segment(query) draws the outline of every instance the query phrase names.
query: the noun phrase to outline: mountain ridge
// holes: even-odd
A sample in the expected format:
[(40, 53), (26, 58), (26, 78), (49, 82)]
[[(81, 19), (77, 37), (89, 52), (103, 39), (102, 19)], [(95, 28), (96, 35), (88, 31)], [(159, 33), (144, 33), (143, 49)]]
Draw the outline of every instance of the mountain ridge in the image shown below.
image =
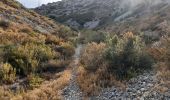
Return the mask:
[(136, 19), (136, 17), (139, 17), (145, 15), (150, 15), (154, 13), (154, 12), (158, 10), (158, 9), (155, 8), (163, 8), (163, 6), (165, 6), (169, 5), (169, 1), (167, 0), (136, 0), (138, 1), (132, 0), (108, 0), (104, 1), (100, 0), (65, 0), (54, 3), (50, 3), (46, 5), (41, 6), (36, 8), (35, 11), (43, 15), (45, 15), (61, 23), (63, 23), (70, 26), (74, 28), (78, 28), (83, 29), (81, 28), (89, 29), (93, 29), (97, 28), (101, 26), (107, 26), (107, 24), (121, 22), (121, 21), (125, 21), (131, 19)]

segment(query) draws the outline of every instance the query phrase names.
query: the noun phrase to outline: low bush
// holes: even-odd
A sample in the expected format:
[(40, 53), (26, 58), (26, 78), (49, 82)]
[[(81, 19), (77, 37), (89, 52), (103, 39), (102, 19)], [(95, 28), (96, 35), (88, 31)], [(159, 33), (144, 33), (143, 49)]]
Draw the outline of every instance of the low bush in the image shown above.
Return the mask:
[(74, 49), (74, 45), (71, 44), (73, 43), (68, 42), (66, 43), (61, 43), (61, 50), (62, 48), (61, 52), (63, 56), (64, 59), (72, 57), (72, 56), (75, 52)]
[(94, 70), (98, 69), (104, 60), (104, 56), (106, 45), (103, 43), (98, 44), (96, 43), (90, 43), (92, 44), (87, 44), (87, 45), (84, 50), (81, 57), (81, 63), (84, 65), (85, 69), (90, 70)]
[(59, 45), (60, 41), (61, 40), (57, 37), (53, 35), (47, 35), (46, 38), (45, 42), (46, 44), (50, 44)]
[(85, 30), (84, 30), (83, 29), (82, 34), (79, 41), (84, 43), (88, 43), (95, 42), (97, 43), (104, 42), (106, 38), (105, 35), (107, 34), (99, 31)]
[(15, 68), (13, 68), (10, 64), (6, 63), (2, 63), (0, 66), (0, 76), (1, 82), (8, 83), (13, 83), (15, 81), (16, 77), (16, 72)]
[(157, 62), (158, 63), (154, 66), (156, 66), (157, 76), (160, 81), (161, 79), (161, 83), (164, 85), (160, 86), (163, 88), (166, 87), (170, 88), (170, 83), (169, 85), (170, 80), (170, 76), (169, 78), (170, 72), (170, 61), (169, 63), (170, 59), (170, 39), (168, 38), (163, 38), (165, 39), (161, 39), (161, 47), (157, 47), (153, 48), (152, 49), (150, 52), (153, 57), (154, 57)]
[(117, 36), (112, 37), (107, 39), (107, 43), (109, 47), (107, 50), (106, 54), (106, 58), (108, 61), (110, 66), (110, 70), (114, 73), (116, 74), (117, 78), (121, 79), (130, 78), (132, 77), (143, 70), (145, 70), (151, 68), (153, 61), (151, 57), (150, 57), (146, 51), (145, 45), (142, 41), (140, 37), (136, 36), (132, 36), (134, 35), (131, 33), (127, 33), (121, 38), (120, 38)]
[(4, 52), (5, 51), (4, 57), (5, 61), (9, 62), (15, 69), (16, 67), (17, 73), (25, 75), (29, 75), (29, 74), (34, 72), (38, 70), (38, 66), (39, 68), (42, 62), (45, 62), (49, 60), (54, 58), (55, 56), (55, 52), (49, 47), (45, 45), (41, 44), (29, 43), (25, 43), (27, 44), (21, 45), (5, 48)]
[(29, 88), (33, 88), (31, 89), (39, 87), (40, 85), (43, 81), (44, 80), (37, 75), (32, 74), (28, 76), (28, 82)]
[(30, 34), (34, 31), (32, 29), (28, 27), (25, 27), (21, 29), (20, 28), (19, 32), (28, 33), (26, 34)]
[(0, 27), (5, 28), (3, 29), (7, 29), (10, 25), (10, 22), (6, 20), (0, 20)]
[(60, 28), (60, 30), (56, 30), (56, 31), (51, 34), (53, 34), (59, 37), (60, 38), (67, 40), (68, 39), (71, 37), (75, 36), (77, 34), (75, 32), (71, 30), (72, 29), (66, 26), (61, 25), (59, 28)]
[(82, 90), (82, 91), (86, 93), (86, 95), (94, 95), (98, 94), (102, 87), (103, 88), (109, 87), (113, 85), (121, 87), (123, 87), (123, 86), (120, 82), (115, 79), (115, 75), (112, 74), (109, 68), (110, 64), (109, 66), (108, 63), (105, 58), (106, 54), (106, 48), (108, 48), (106, 44), (104, 43), (102, 43), (98, 44), (93, 42), (88, 44), (87, 45), (82, 52), (82, 55), (80, 60), (81, 64), (81, 65), (78, 70), (78, 76), (77, 80), (79, 85)]

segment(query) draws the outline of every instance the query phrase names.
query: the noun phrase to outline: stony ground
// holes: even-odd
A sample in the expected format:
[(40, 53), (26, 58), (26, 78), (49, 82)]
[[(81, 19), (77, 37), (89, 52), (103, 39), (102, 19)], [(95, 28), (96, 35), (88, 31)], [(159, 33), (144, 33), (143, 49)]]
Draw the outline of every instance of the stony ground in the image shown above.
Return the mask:
[(132, 79), (127, 83), (127, 87), (125, 91), (118, 90), (118, 89), (114, 87), (106, 89), (103, 89), (103, 90), (99, 96), (92, 97), (89, 99), (94, 100), (170, 100), (170, 88), (167, 92), (163, 93), (162, 94), (155, 91), (155, 86), (157, 86), (158, 82), (157, 77), (156, 79), (155, 73), (150, 71), (151, 72), (146, 72), (143, 74), (137, 77)]
[[(155, 91), (156, 85), (157, 87), (159, 83), (156, 77), (154, 72), (150, 71), (148, 72), (143, 73), (145, 74), (140, 75), (137, 77), (132, 79), (127, 83), (127, 87), (125, 91), (122, 91), (118, 89), (115, 87), (104, 89), (102, 91), (98, 96), (89, 97), (89, 100), (170, 100), (170, 89), (167, 91), (163, 93), (157, 93), (159, 92)], [(64, 94), (65, 100), (82, 100), (83, 96), (82, 93), (79, 88), (75, 81), (76, 76), (73, 75), (73, 79), (71, 81), (69, 86), (64, 90)]]

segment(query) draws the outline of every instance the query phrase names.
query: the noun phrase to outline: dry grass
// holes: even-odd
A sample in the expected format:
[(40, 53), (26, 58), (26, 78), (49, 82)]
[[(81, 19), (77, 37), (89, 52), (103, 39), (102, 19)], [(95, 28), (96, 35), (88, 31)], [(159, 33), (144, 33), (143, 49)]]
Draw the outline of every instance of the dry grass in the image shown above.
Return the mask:
[(1, 86), (0, 89), (0, 100), (11, 100), (9, 99), (15, 95), (9, 90), (6, 90), (5, 88)]
[(169, 89), (170, 89), (170, 64), (169, 62), (170, 58), (170, 39), (168, 38), (164, 39), (161, 39), (162, 44), (161, 47), (153, 48), (149, 50), (150, 54), (154, 57), (155, 61), (157, 61), (156, 65), (155, 66), (157, 74), (157, 77), (159, 81), (158, 87), (157, 85), (156, 89), (155, 87), (156, 91), (163, 93), (167, 91)]
[(125, 84), (124, 84), (121, 82), (117, 80), (116, 79), (112, 74), (106, 72), (109, 72), (105, 70), (107, 70), (106, 65), (102, 65), (101, 69), (100, 67), (96, 72), (90, 72), (85, 69), (83, 68), (85, 67), (80, 66), (78, 70), (78, 76), (77, 80), (79, 85), (81, 89), (85, 94), (87, 96), (91, 95), (95, 95), (99, 94), (101, 89), (103, 88), (112, 87), (110, 86), (115, 86), (122, 90), (126, 89), (125, 88)]
[(159, 79), (160, 83), (160, 84), (162, 88), (163, 89), (167, 88), (170, 89), (170, 70), (167, 64), (163, 62), (161, 62), (156, 65), (157, 67), (157, 78)]
[(28, 92), (29, 93), (24, 93), (15, 97), (12, 98), (12, 100), (61, 100), (62, 98), (61, 93), (63, 92), (60, 90), (64, 89), (65, 86), (68, 85), (69, 82), (71, 77), (71, 72), (72, 71), (68, 70), (63, 71), (65, 72), (59, 73), (55, 76), (60, 78), (57, 78), (57, 79), (45, 82), (38, 88)]

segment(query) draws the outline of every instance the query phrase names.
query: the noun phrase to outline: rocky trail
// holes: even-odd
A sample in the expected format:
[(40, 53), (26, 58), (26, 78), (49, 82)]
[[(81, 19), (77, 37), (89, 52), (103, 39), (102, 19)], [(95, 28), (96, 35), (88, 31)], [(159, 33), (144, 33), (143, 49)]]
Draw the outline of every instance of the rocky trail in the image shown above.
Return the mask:
[(82, 100), (81, 96), (82, 98), (82, 92), (80, 90), (78, 85), (76, 81), (77, 73), (78, 66), (80, 57), (80, 53), (82, 48), (82, 44), (78, 44), (76, 49), (75, 52), (74, 56), (73, 57), (74, 61), (73, 62), (70, 66), (72, 66), (73, 70), (72, 68), (72, 75), (69, 85), (63, 90), (63, 94), (64, 100)]

